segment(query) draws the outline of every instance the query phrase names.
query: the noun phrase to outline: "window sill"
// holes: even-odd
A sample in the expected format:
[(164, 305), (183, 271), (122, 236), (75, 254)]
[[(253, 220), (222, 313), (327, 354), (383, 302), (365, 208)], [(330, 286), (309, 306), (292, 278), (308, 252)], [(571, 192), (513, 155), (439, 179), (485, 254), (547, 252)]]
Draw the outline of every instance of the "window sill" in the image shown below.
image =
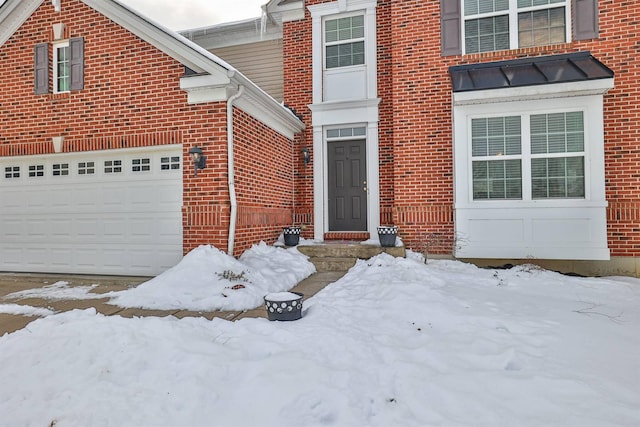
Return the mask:
[(47, 94), (47, 98), (51, 100), (65, 99), (69, 99), (71, 96), (71, 92), (67, 91), (68, 92), (63, 92), (51, 93)]

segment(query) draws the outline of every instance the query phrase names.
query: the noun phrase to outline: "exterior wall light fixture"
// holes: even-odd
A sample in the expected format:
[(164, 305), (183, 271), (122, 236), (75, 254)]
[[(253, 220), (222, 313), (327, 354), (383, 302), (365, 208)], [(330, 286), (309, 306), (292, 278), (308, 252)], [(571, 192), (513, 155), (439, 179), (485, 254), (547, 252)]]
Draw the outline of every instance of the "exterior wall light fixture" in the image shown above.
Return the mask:
[(301, 150), (301, 151), (304, 163), (305, 166), (309, 164), (310, 162), (310, 153), (309, 148), (306, 147)]
[(204, 169), (206, 166), (206, 156), (203, 155), (203, 151), (197, 145), (189, 150), (189, 154), (191, 155), (193, 161), (194, 167), (194, 176), (197, 177), (198, 171), (200, 169)]

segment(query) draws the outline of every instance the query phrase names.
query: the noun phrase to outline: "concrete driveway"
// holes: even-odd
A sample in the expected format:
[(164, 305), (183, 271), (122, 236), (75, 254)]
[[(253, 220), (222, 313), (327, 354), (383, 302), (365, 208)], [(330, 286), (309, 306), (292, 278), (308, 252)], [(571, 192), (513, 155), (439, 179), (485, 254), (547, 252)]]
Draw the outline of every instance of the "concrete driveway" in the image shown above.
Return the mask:
[[(61, 300), (50, 300), (32, 297), (17, 299), (6, 296), (19, 291), (41, 288), (63, 281), (68, 283), (70, 287), (77, 286), (98, 285), (90, 292), (94, 294), (103, 294), (113, 291), (125, 290), (138, 285), (150, 279), (150, 277), (91, 276), (79, 275), (51, 274), (0, 273), (0, 337), (6, 333), (11, 333), (24, 328), (39, 317), (3, 313), (2, 307), (11, 304), (40, 308), (46, 308), (57, 313), (78, 309), (95, 308), (97, 312), (108, 316), (115, 315), (126, 317), (134, 317), (153, 316), (160, 317), (172, 315), (179, 318), (199, 316), (210, 319), (217, 317), (229, 320), (236, 320), (246, 317), (267, 317), (263, 306), (247, 311), (231, 311), (197, 312), (185, 310), (149, 310), (137, 308), (124, 308), (108, 304), (109, 298)], [(319, 272), (304, 280), (294, 287), (292, 291), (304, 293), (305, 299), (314, 295), (328, 284), (334, 282), (344, 275), (344, 272)]]

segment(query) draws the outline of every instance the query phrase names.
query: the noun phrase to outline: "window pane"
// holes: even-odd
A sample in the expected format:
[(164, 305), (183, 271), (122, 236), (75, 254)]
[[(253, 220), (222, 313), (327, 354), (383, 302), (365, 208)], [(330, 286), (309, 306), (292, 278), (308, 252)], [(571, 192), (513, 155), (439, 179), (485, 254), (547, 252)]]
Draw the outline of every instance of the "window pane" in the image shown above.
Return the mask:
[(521, 155), (521, 137), (520, 116), (511, 116), (509, 117), (498, 117), (490, 118), (472, 119), (472, 155), (477, 157), (482, 156)]
[(343, 29), (340, 29), (338, 32), (338, 40), (347, 40), (351, 38), (352, 38), (351, 28), (347, 28)]
[(325, 23), (325, 42), (345, 41), (357, 38), (364, 38), (364, 15), (342, 18), (331, 20), (327, 20)]
[(565, 7), (539, 10), (528, 12), (522, 12), (518, 14), (519, 47), (546, 45), (565, 42), (565, 31), (566, 27), (565, 18)]
[(518, 0), (518, 7), (521, 8), (546, 5), (557, 3), (563, 3), (567, 0)]
[(56, 47), (56, 73), (57, 77), (56, 82), (56, 88), (55, 88), (57, 92), (63, 92), (69, 90), (69, 78), (70, 74), (69, 67), (69, 46), (65, 46), (61, 47)]
[(465, 45), (467, 53), (491, 51), (509, 49), (509, 34), (508, 15), (484, 18), (466, 21), (465, 24)]
[(582, 132), (578, 133), (571, 133), (567, 134), (567, 141), (566, 152), (580, 152), (584, 151), (584, 135)]
[(355, 42), (353, 43), (348, 43), (339, 45), (327, 46), (326, 49), (326, 67), (329, 68), (342, 67), (347, 66), (364, 64), (364, 42)]
[(547, 198), (576, 198), (585, 196), (584, 161), (584, 157), (570, 157), (567, 158), (532, 159), (532, 198), (536, 199)]
[(509, 6), (509, 0), (465, 0), (464, 4), (465, 12), (465, 16), (475, 15), (481, 13), (491, 13), (496, 11), (507, 10)]
[(573, 112), (569, 113), (557, 113), (545, 115), (532, 115), (530, 120), (531, 142), (531, 148), (532, 154), (556, 153), (571, 152), (580, 152), (584, 150), (584, 133), (583, 112)]
[(565, 135), (563, 134), (549, 134), (548, 137), (548, 153), (559, 153), (566, 152)]
[(472, 163), (473, 181), (473, 196), (474, 200), (489, 199), (522, 199), (521, 160), (493, 160), (491, 161), (476, 161)]

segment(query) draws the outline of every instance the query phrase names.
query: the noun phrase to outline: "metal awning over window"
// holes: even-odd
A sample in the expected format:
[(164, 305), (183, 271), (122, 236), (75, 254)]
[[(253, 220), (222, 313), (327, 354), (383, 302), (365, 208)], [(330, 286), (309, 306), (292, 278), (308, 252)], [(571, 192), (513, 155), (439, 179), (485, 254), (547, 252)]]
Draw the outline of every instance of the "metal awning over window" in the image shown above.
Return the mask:
[(580, 82), (592, 80), (613, 78), (614, 72), (595, 58), (588, 52), (578, 52), (567, 54), (537, 57), (496, 62), (453, 66), (449, 68), (454, 92), (459, 92), (516, 87), (539, 85), (557, 83)]

